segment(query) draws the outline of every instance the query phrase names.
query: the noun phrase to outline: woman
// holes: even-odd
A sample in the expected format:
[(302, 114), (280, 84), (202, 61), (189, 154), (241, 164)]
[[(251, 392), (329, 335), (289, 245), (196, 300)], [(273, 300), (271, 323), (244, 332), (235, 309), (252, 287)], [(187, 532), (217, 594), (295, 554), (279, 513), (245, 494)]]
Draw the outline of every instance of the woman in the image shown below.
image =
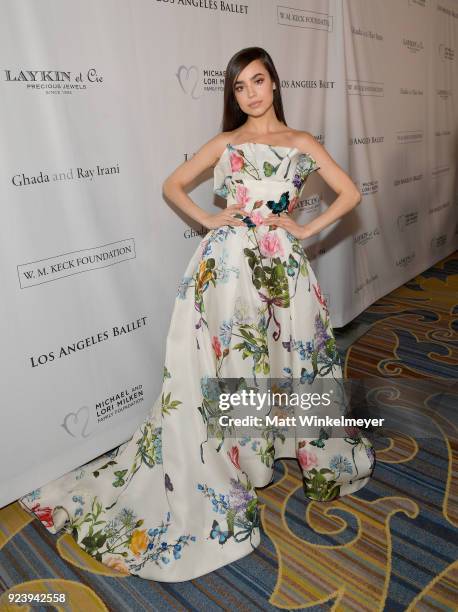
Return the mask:
[[(322, 427), (315, 436), (311, 429), (253, 422), (242, 431), (227, 423), (237, 413), (236, 402), (223, 404), (220, 399), (257, 391), (266, 380), (279, 379), (268, 391), (290, 391), (295, 385), (307, 390), (319, 382), (341, 379), (341, 371), (327, 306), (299, 240), (312, 236), (354, 208), (361, 198), (353, 182), (309, 133), (288, 128), (284, 117), (278, 76), (268, 52), (253, 46), (233, 55), (226, 70), (223, 132), (208, 142), (189, 160), (178, 167), (164, 182), (164, 194), (189, 216), (210, 230), (195, 250), (179, 286), (167, 340), (162, 390), (149, 417), (128, 441), (118, 449), (25, 496), (21, 501), (54, 534), (64, 526), (86, 552), (105, 564), (120, 571), (153, 580), (173, 582), (192, 579), (249, 554), (260, 543), (260, 519), (255, 487), (265, 486), (272, 479), (274, 459), (296, 456), (303, 471), (305, 496), (324, 502), (356, 491), (366, 484), (374, 467), (374, 452), (368, 440), (354, 427), (339, 437)], [(339, 196), (326, 212), (303, 227), (290, 217), (309, 174), (316, 170)], [(214, 192), (227, 199), (227, 207), (215, 214), (206, 213), (190, 199), (184, 188), (211, 165), (214, 169)], [(250, 404), (237, 412), (242, 416), (259, 414), (259, 406)], [(286, 414), (273, 402), (265, 414)]]

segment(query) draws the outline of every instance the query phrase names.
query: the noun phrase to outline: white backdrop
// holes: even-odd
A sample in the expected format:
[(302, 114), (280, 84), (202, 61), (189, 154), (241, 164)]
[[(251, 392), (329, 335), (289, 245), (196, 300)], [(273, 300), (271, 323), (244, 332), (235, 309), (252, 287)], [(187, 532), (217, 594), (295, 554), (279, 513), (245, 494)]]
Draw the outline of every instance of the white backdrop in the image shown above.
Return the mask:
[[(166, 335), (178, 284), (187, 262), (206, 230), (192, 223), (163, 200), (161, 185), (166, 175), (221, 129), (224, 70), (230, 56), (242, 47), (258, 45), (268, 49), (280, 74), (287, 124), (311, 132), (352, 177), (364, 195), (358, 209), (304, 245), (327, 298), (335, 328), (344, 325), (373, 302), (456, 249), (457, 67), (458, 0), (245, 0), (241, 3), (211, 0), (78, 0), (0, 0), (0, 128), (2, 391), (0, 445), (0, 506), (127, 440), (149, 412), (161, 388)], [(298, 220), (304, 223), (320, 213), (336, 197), (315, 172), (304, 190)], [(216, 212), (210, 172), (190, 194), (197, 204)]]

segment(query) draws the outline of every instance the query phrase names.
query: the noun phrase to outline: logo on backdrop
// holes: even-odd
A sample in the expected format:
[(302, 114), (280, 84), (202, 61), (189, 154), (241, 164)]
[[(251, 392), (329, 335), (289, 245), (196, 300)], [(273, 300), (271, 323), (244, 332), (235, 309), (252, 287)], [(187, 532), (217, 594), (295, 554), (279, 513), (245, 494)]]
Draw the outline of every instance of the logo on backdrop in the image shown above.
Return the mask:
[(393, 183), (394, 186), (397, 187), (401, 185), (410, 183), (422, 180), (423, 178), (423, 173), (419, 173), (419, 174), (399, 178), (394, 180)]
[(450, 89), (442, 88), (438, 88), (436, 91), (437, 96), (443, 100), (448, 100), (452, 95), (452, 90)]
[(183, 234), (185, 239), (187, 239), (199, 236), (200, 237), (205, 236), (209, 230), (202, 225), (201, 226), (199, 230), (197, 230), (190, 228), (186, 229)]
[(415, 210), (398, 216), (397, 221), (398, 228), (401, 232), (411, 225), (416, 224), (418, 220), (418, 211)]
[(450, 171), (450, 166), (446, 164), (442, 164), (444, 165), (437, 166), (432, 169), (432, 178), (441, 178), (444, 176), (448, 175)]
[(396, 133), (396, 144), (415, 144), (423, 142), (423, 130), (420, 129), (416, 130), (401, 130)]
[(352, 34), (373, 40), (378, 41), (383, 41), (384, 38), (383, 35), (373, 31), (369, 29), (362, 29), (353, 25), (351, 27)]
[(198, 99), (202, 96), (204, 92), (219, 92), (224, 90), (225, 74), (225, 70), (212, 68), (200, 68), (194, 65), (188, 66), (180, 65), (176, 73), (177, 80), (184, 94), (189, 96), (194, 99)]
[(347, 84), (347, 95), (374, 96), (384, 97), (384, 83), (382, 82), (369, 81), (348, 79), (346, 82)]
[(22, 289), (52, 281), (75, 274), (113, 265), (136, 257), (135, 246), (135, 240), (131, 238), (100, 246), (62, 254), (23, 264), (17, 266), (19, 282)]
[(142, 402), (143, 402), (143, 392), (142, 385), (140, 384), (129, 389), (125, 389), (107, 397), (95, 404), (95, 412), (97, 419), (97, 424), (113, 418), (114, 416), (123, 412)]
[(403, 95), (423, 96), (424, 93), (422, 89), (414, 88), (409, 88), (401, 87), (400, 90), (400, 94)]
[(314, 80), (309, 80), (303, 79), (299, 80), (295, 79), (289, 80), (285, 79), (281, 80), (281, 85), (282, 89), (316, 89), (314, 88), (323, 89), (334, 89), (335, 87), (336, 81), (331, 81), (322, 79)]
[(377, 226), (374, 229), (366, 231), (354, 236), (353, 241), (356, 246), (363, 246), (376, 237), (380, 235), (380, 230)]
[(384, 136), (369, 135), (369, 136), (354, 137), (350, 137), (349, 142), (349, 146), (356, 145), (378, 144), (384, 142)]
[(94, 432), (94, 419), (90, 419), (93, 414), (97, 424), (107, 421), (142, 402), (144, 394), (141, 383), (129, 389), (123, 389), (103, 399), (95, 404), (91, 411), (88, 406), (83, 406), (74, 412), (70, 412), (66, 414), (61, 425), (67, 434), (75, 438), (87, 438)]
[(410, 39), (403, 38), (402, 41), (402, 46), (408, 50), (412, 53), (417, 53), (424, 50), (424, 45), (422, 40), (418, 41)]
[(312, 29), (330, 32), (333, 32), (333, 16), (326, 13), (320, 13), (316, 11), (307, 10), (303, 10), (291, 7), (277, 6), (277, 21), (279, 25), (307, 28)]
[(450, 202), (448, 199), (448, 201), (429, 209), (428, 212), (429, 214), (433, 214), (438, 212), (449, 207), (450, 206)]
[(395, 263), (397, 267), (401, 267), (405, 268), (411, 264), (415, 257), (415, 251), (412, 251), (411, 253), (397, 260)]
[(437, 8), (438, 11), (443, 13), (449, 17), (456, 18), (458, 19), (458, 12), (451, 8), (443, 6), (439, 4), (438, 3)]
[(71, 94), (76, 91), (86, 90), (90, 87), (99, 86), (103, 83), (103, 76), (99, 74), (95, 68), (91, 68), (84, 72), (77, 72), (54, 70), (17, 70), (3, 69), (4, 76), (3, 81), (11, 84), (20, 85), (31, 90), (41, 90), (48, 94)]
[(374, 195), (374, 194), (378, 193), (379, 189), (379, 183), (378, 178), (370, 181), (358, 181), (360, 182), (355, 181), (355, 185), (357, 186), (362, 196)]
[(443, 129), (441, 130), (436, 130), (435, 132), (435, 136), (438, 137), (447, 136), (451, 136), (451, 130), (447, 129)]
[(71, 412), (66, 415), (62, 424), (62, 426), (67, 433), (73, 437), (78, 438), (86, 438), (91, 434), (87, 430), (89, 422), (89, 409), (87, 406), (83, 406), (76, 412)]
[(320, 195), (315, 193), (308, 197), (300, 200), (295, 209), (295, 210), (299, 210), (303, 211), (307, 214), (315, 213), (320, 210), (321, 199)]
[(61, 346), (57, 349), (48, 351), (41, 354), (30, 357), (31, 368), (48, 365), (54, 361), (64, 358), (70, 358), (75, 354), (85, 350), (99, 343), (104, 342), (113, 338), (119, 338), (146, 326), (146, 322), (147, 316), (145, 315), (135, 320), (116, 325), (107, 330), (100, 330), (93, 332), (91, 336), (74, 340), (67, 344)]
[(205, 2), (199, 1), (190, 2), (189, 0), (158, 0), (156, 1), (161, 2), (162, 6), (175, 6), (180, 7), (185, 6), (190, 9), (194, 8), (212, 10), (218, 10), (223, 13), (234, 13), (242, 15), (248, 15), (248, 5), (235, 2), (227, 2), (223, 0), (205, 0)]
[(447, 242), (447, 233), (446, 235), (445, 233), (438, 236), (432, 238), (430, 244), (432, 249), (436, 249), (441, 247), (445, 245)]
[(455, 50), (452, 48), (442, 43), (438, 46), (439, 57), (444, 61), (449, 60), (453, 61), (455, 58)]
[(356, 295), (365, 288), (372, 284), (372, 283), (378, 279), (378, 274), (374, 274), (372, 275), (367, 277), (355, 287), (354, 294), (357, 294)]
[(14, 186), (19, 187), (34, 185), (38, 185), (52, 182), (56, 182), (60, 183), (68, 181), (79, 180), (86, 180), (91, 181), (95, 178), (112, 175), (120, 174), (119, 163), (112, 166), (104, 166), (97, 164), (93, 168), (85, 167), (87, 168), (79, 167), (71, 168), (49, 174), (42, 171), (33, 175), (23, 173), (17, 173), (11, 177), (11, 181)]

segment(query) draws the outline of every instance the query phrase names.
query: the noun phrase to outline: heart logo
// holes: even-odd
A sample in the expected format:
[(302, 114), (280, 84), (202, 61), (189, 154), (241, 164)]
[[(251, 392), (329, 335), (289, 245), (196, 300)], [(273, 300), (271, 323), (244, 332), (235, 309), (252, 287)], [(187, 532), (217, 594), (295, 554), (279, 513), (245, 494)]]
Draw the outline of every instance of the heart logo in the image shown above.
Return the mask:
[(76, 412), (70, 412), (65, 416), (64, 421), (61, 425), (70, 436), (75, 437), (81, 437), (86, 438), (91, 434), (86, 431), (89, 421), (89, 410), (87, 406), (83, 406)]
[(189, 68), (181, 64), (176, 74), (177, 78), (182, 89), (185, 94), (190, 94), (193, 99), (197, 99), (202, 96), (194, 95), (198, 82), (199, 71), (197, 66), (190, 66)]

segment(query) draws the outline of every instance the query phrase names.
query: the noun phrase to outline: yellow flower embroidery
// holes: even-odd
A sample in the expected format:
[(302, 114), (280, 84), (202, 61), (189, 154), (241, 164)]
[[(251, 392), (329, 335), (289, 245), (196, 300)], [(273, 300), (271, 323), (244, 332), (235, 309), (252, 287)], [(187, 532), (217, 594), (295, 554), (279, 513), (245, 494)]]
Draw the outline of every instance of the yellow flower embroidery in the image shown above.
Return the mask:
[(146, 550), (148, 542), (148, 538), (146, 534), (146, 530), (135, 530), (132, 535), (130, 546), (131, 551), (136, 555), (138, 555)]

